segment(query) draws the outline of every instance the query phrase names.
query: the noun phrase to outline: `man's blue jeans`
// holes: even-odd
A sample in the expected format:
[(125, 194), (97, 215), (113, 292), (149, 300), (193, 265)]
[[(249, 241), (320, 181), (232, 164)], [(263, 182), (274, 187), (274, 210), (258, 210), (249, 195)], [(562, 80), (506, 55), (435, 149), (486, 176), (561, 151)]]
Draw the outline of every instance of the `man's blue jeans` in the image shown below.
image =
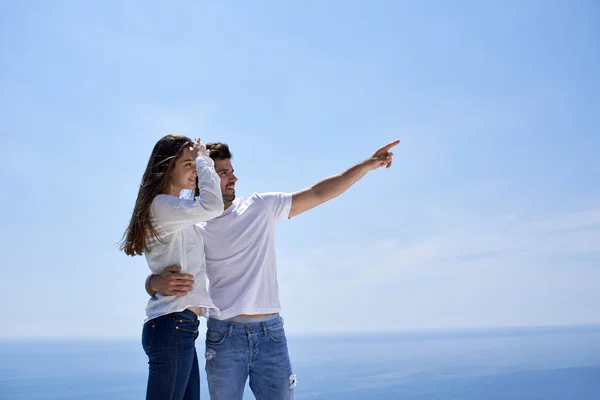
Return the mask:
[(194, 312), (186, 310), (154, 318), (144, 324), (142, 334), (142, 345), (149, 359), (149, 373), (146, 400), (198, 400), (200, 396), (200, 378), (198, 362), (195, 346), (195, 341), (198, 335), (199, 320)]
[(241, 323), (221, 321), (211, 318), (207, 321), (206, 348), (206, 369), (209, 389), (211, 400), (238, 400), (242, 398), (246, 380), (250, 378), (249, 385), (256, 399), (261, 400), (292, 400), (296, 379), (292, 372), (282, 318), (278, 317), (267, 321), (255, 323)]

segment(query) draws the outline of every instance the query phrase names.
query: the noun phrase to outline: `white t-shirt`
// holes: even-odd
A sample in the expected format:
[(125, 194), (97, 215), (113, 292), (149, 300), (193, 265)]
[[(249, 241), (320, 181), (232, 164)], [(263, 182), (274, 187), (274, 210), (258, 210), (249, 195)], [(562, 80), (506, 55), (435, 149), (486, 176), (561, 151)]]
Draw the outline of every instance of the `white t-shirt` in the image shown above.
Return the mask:
[(211, 317), (223, 320), (242, 314), (263, 314), (280, 312), (276, 264), (275, 239), (275, 227), (280, 220), (289, 217), (293, 195), (285, 193), (256, 193), (249, 197), (235, 199), (232, 205), (218, 217), (200, 224), (196, 225), (204, 240), (209, 292), (214, 304), (221, 312), (217, 315), (211, 311)]
[(195, 228), (195, 224), (215, 217), (221, 214), (224, 208), (220, 186), (220, 179), (214, 169), (214, 161), (208, 157), (197, 157), (196, 164), (200, 194), (195, 200), (190, 200), (162, 194), (155, 197), (152, 203), (150, 211), (153, 225), (162, 241), (158, 241), (151, 237), (150, 252), (145, 252), (145, 256), (150, 269), (153, 274), (160, 274), (169, 266), (181, 266), (181, 272), (194, 275), (195, 283), (191, 291), (185, 296), (180, 297), (172, 296), (163, 296), (159, 294), (149, 300), (146, 307), (146, 321), (169, 313), (182, 311), (191, 306), (201, 307), (201, 314), (207, 317), (209, 308), (218, 313), (207, 291), (206, 284), (206, 269), (203, 240)]

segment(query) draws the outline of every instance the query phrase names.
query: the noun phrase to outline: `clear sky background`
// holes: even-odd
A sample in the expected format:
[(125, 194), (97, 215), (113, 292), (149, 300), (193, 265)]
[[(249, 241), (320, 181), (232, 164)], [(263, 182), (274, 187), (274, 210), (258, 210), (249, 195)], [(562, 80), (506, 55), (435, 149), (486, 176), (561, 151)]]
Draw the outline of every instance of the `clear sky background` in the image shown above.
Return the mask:
[(237, 196), (260, 191), (295, 191), (349, 167), (398, 137), (392, 169), (372, 172), (340, 198), (278, 226), (277, 241), (280, 292), (288, 333), (307, 333), (600, 324), (600, 7), (596, 1), (262, 1), (242, 2), (176, 1), (0, 1), (0, 114), (3, 155), (0, 159), (2, 222), (0, 233), (2, 264), (0, 299), (1, 337), (139, 337), (146, 299), (142, 284), (148, 271), (143, 257), (129, 258), (115, 247), (129, 219), (143, 170), (155, 141), (168, 132), (230, 143), (239, 180)]

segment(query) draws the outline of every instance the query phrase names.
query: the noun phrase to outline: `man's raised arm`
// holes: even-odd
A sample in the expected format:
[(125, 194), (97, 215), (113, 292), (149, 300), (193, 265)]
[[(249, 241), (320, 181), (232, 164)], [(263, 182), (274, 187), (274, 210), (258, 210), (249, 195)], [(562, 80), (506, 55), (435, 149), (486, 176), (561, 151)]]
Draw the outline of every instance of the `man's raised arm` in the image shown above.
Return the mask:
[(327, 178), (310, 187), (297, 192), (292, 195), (292, 204), (289, 216), (291, 218), (332, 199), (342, 194), (368, 172), (385, 166), (387, 168), (391, 167), (393, 154), (389, 150), (401, 142), (397, 140), (380, 148), (370, 157), (356, 165), (345, 171)]

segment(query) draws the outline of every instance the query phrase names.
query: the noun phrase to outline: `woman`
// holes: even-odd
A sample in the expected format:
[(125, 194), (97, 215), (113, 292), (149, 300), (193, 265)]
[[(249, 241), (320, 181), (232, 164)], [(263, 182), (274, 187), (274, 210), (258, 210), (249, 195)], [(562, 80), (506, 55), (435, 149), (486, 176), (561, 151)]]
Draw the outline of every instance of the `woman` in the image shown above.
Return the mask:
[[(149, 359), (149, 374), (146, 399), (175, 400), (200, 399), (200, 379), (198, 361), (195, 346), (199, 325), (198, 316), (207, 316), (209, 308), (217, 311), (206, 289), (206, 280), (204, 246), (202, 239), (195, 230), (194, 224), (211, 219), (221, 214), (224, 208), (220, 186), (220, 180), (214, 169), (213, 160), (209, 158), (207, 149), (197, 138), (194, 144), (189, 138), (179, 135), (167, 135), (158, 141), (152, 152), (141, 183), (132, 217), (125, 234), (121, 249), (128, 255), (145, 255), (152, 274), (161, 274), (167, 266), (176, 265), (181, 266), (181, 272), (194, 275), (194, 288), (183, 297), (157, 295), (148, 301), (142, 335), (142, 345)], [(195, 190), (195, 200), (187, 200), (179, 197), (183, 189)]]

